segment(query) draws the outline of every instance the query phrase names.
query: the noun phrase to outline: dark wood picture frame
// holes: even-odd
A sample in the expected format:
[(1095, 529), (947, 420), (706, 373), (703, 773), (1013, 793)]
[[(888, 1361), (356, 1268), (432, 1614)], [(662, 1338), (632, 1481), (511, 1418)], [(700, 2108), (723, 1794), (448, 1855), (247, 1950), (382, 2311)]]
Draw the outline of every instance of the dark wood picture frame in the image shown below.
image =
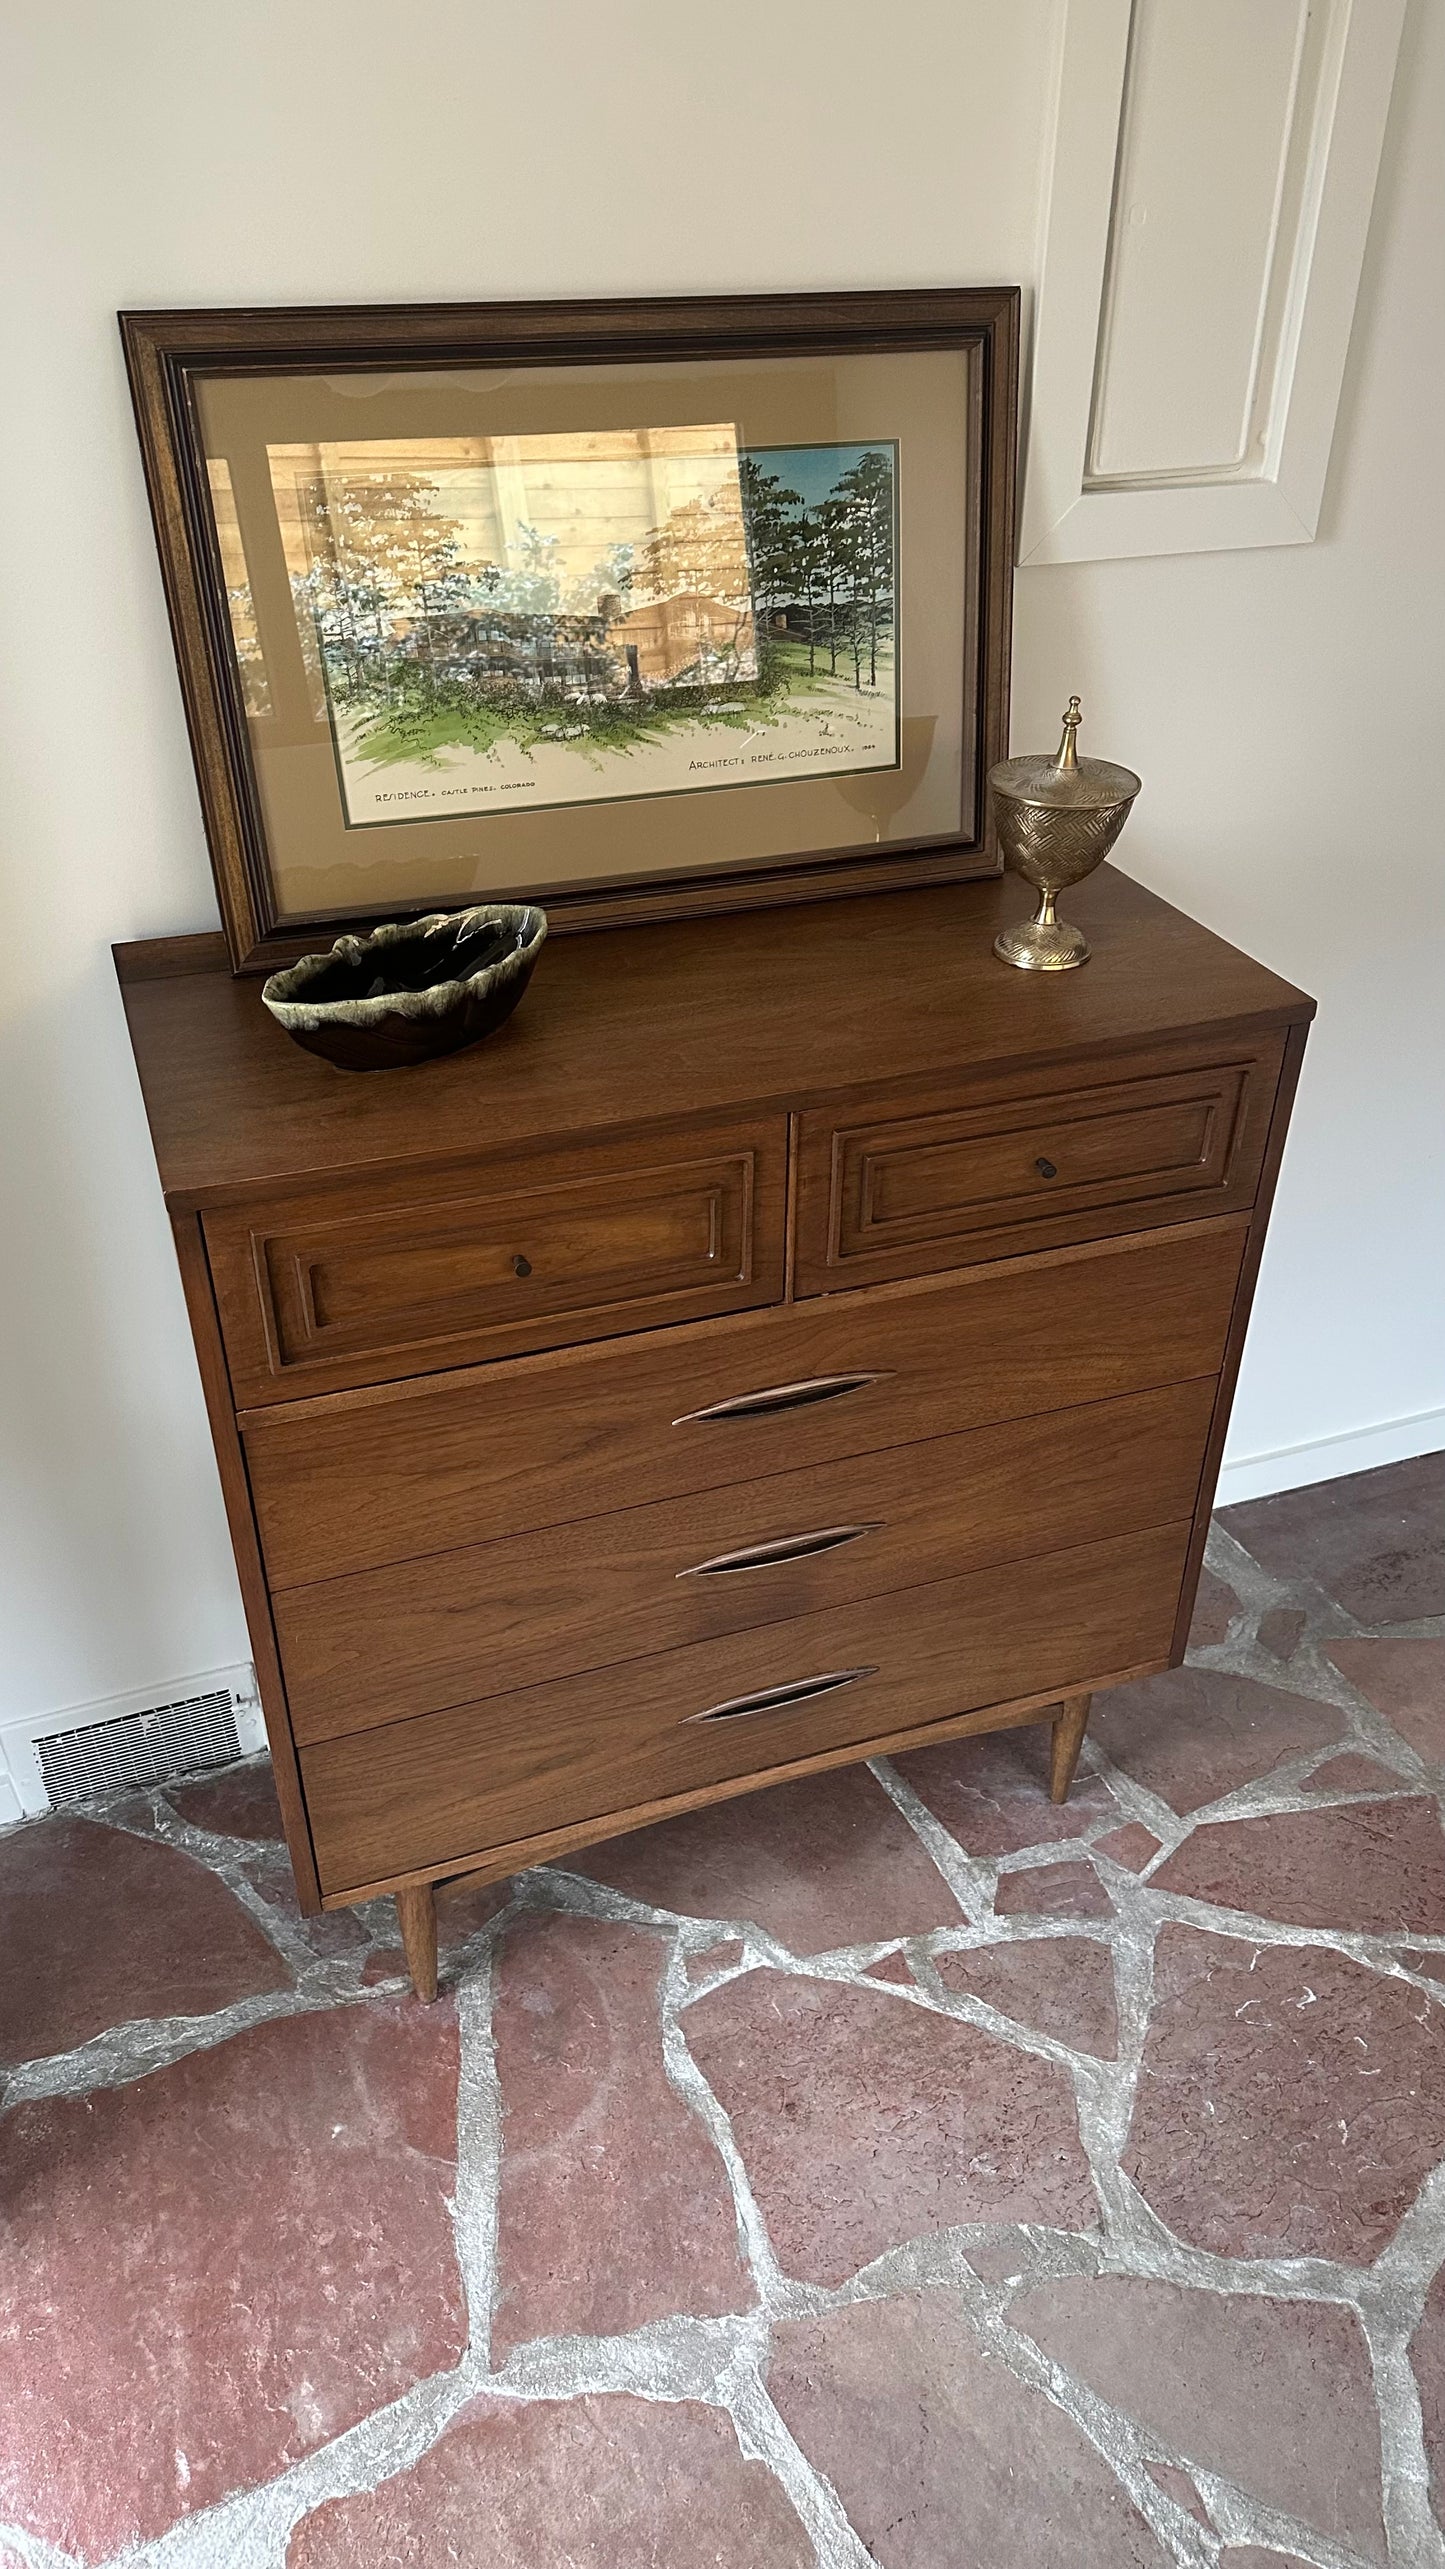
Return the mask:
[(203, 376), (388, 368), (402, 358), (436, 369), (499, 362), (516, 366), (977, 349), (979, 362), (981, 486), (974, 590), (978, 637), (969, 677), (968, 729), (978, 748), (963, 832), (948, 842), (823, 852), (728, 870), (539, 891), (555, 932), (804, 901), (998, 872), (987, 816), (986, 772), (1007, 750), (1020, 293), (1015, 286), (641, 300), (127, 312), (119, 316), (210, 852), (233, 970), (268, 971), (361, 921), (329, 917), (308, 934), (278, 920), (208, 497), (195, 387)]

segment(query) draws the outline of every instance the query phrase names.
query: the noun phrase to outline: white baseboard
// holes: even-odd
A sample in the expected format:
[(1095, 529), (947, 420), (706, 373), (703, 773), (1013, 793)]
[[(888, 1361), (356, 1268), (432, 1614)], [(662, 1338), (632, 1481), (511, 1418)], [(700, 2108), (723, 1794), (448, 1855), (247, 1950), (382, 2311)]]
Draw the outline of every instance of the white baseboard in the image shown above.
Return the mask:
[(1221, 1470), (1215, 1502), (1217, 1508), (1364, 1471), (1445, 1448), (1445, 1409), (1434, 1410), (1282, 1449), (1227, 1459)]
[(66, 1731), (87, 1727), (225, 1690), (235, 1698), (236, 1729), (243, 1755), (265, 1747), (265, 1732), (250, 1662), (186, 1674), (86, 1704), (28, 1716), (0, 1725), (0, 1825), (50, 1809), (36, 1750), (36, 1741)]

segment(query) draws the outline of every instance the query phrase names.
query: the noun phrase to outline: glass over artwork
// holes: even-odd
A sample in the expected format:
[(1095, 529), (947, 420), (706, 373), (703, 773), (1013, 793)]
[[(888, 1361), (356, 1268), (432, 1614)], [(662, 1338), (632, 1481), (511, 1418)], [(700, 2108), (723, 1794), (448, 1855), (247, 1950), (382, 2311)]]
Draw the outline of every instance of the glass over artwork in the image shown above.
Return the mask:
[(980, 630), (976, 353), (949, 348), (834, 353), (202, 375), (196, 386), (215, 592), (226, 625), (255, 822), (276, 922), (356, 918), (488, 897), (531, 898), (879, 849), (944, 846), (975, 829), (980, 800), (974, 683)]
[[(543, 435), (270, 445), (268, 461), (289, 577), (309, 665), (329, 724), (348, 826), (541, 808), (893, 768), (900, 762), (895, 607), (898, 462), (895, 442), (744, 449), (732, 423)], [(227, 571), (237, 655), (253, 704), (260, 691), (249, 590)]]

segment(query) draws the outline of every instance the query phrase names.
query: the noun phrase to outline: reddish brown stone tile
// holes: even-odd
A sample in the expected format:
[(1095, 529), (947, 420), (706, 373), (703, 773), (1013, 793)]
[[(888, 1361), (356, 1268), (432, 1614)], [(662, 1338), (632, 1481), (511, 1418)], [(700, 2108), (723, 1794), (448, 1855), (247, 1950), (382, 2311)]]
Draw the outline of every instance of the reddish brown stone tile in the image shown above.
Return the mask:
[(1161, 2282), (1104, 2276), (1037, 2283), (1013, 2298), (1009, 2322), (1107, 2401), (1203, 2468), (1243, 2487), (1251, 2496), (1372, 2559), (1385, 2558), (1380, 2484), (1379, 2433), (1367, 2347), (1353, 2312), (1312, 2303), (1186, 2290)]
[(1153, 1887), (1290, 1924), (1386, 1934), (1411, 1929), (1429, 1934), (1445, 1933), (1445, 1840), (1435, 1803), (1422, 1797), (1274, 1815), (1200, 1826), (1151, 1877)]
[(1363, 1624), (1411, 1621), (1445, 1613), (1445, 1453), (1435, 1453), (1248, 1503), (1221, 1512), (1220, 1522), (1252, 1556), (1275, 1575), (1286, 1579), (1309, 1578)]
[(1336, 1793), (1381, 1792), (1400, 1792), (1405, 1789), (1403, 1779), (1371, 1758), (1353, 1752), (1328, 1760), (1315, 1770), (1309, 1780), (1309, 1789)]
[(1124, 2166), (1162, 2219), (1187, 2241), (1222, 2254), (1242, 2256), (1323, 2255), (1366, 2264), (1384, 2247), (1439, 2153), (1438, 2098), (1445, 2089), (1445, 2015), (1420, 1992), (1323, 1949), (1268, 1947), (1172, 1925), (1162, 1931), (1156, 1951), (1155, 1999)]
[(1121, 1770), (1184, 1816), (1270, 1771), (1280, 1760), (1300, 1750), (1322, 1748), (1339, 1739), (1345, 1723), (1339, 1711), (1285, 1691), (1221, 1671), (1186, 1667), (1097, 1696), (1089, 1733)]
[(514, 1884), (508, 1879), (498, 1883), (472, 1883), (465, 1880), (437, 1886), (436, 1905), (439, 1946), (443, 1951), (454, 1950), (491, 1921), (510, 1902)]
[(1432, 2500), (1437, 2516), (1445, 2516), (1445, 2268), (1441, 2268), (1430, 2288), (1409, 2349), (1420, 2396), (1425, 2446), (1430, 2475)]
[(374, 1987), (396, 1979), (406, 1979), (409, 1975), (404, 1953), (400, 1946), (377, 1950), (368, 1956), (360, 1975), (363, 1986)]
[(110, 2026), (145, 2017), (208, 2013), (242, 1998), (287, 1987), (290, 1976), (272, 1945), (216, 1876), (175, 1849), (85, 1820), (55, 1816), (5, 1834), (0, 1846), (0, 2063), (73, 2049)]
[(228, 1768), (186, 1784), (167, 1786), (165, 1797), (177, 1814), (198, 1828), (251, 1841), (283, 1840), (284, 1831), (269, 1758)]
[(1260, 1645), (1280, 1662), (1289, 1661), (1303, 1634), (1307, 1619), (1301, 1609), (1277, 1606), (1267, 1610), (1260, 1616), (1257, 1627), (1257, 1638)]
[(711, 1978), (717, 1971), (728, 1968), (742, 1959), (745, 1949), (743, 1939), (735, 1937), (726, 1937), (699, 1953), (690, 1954), (684, 1957), (684, 1973), (690, 1984)]
[(555, 2334), (617, 2334), (678, 2311), (708, 2316), (747, 2307), (755, 2296), (739, 2252), (732, 2200), (722, 2162), (697, 2117), (670, 2085), (664, 2072), (657, 1990), (663, 1961), (662, 1940), (645, 1930), (566, 1916), (528, 1916), (505, 1938), (496, 2013), (497, 2060), (504, 2110), (493, 2349), (496, 2361), (524, 2340)]
[(1240, 1609), (1240, 1602), (1234, 1590), (1206, 1568), (1201, 1572), (1195, 1606), (1187, 1642), (1191, 1649), (1216, 1646), (1226, 1640), (1231, 1622)]
[(1042, 1915), (1072, 1918), (1108, 1917), (1113, 1913), (1110, 1898), (1093, 1868), (1084, 1861), (1068, 1861), (1004, 1875), (997, 1881), (994, 1908), (999, 1915)]
[(901, 1951), (895, 1951), (868, 1966), (868, 1977), (912, 1988), (916, 1986), (913, 1973), (906, 1957)]
[(1161, 1841), (1140, 1823), (1128, 1823), (1123, 1827), (1092, 1842), (1096, 1850), (1103, 1853), (1128, 1871), (1140, 1872), (1160, 1850)]
[(1349, 1683), (1355, 1686), (1424, 1760), (1433, 1765), (1445, 1765), (1445, 1639), (1348, 1638), (1329, 1644), (1328, 1655)]
[(1118, 2045), (1112, 1960), (1108, 1949), (1088, 1938), (1058, 1937), (1007, 1943), (984, 1948), (942, 1951), (933, 1958), (943, 1987), (971, 1994), (1019, 2021), (1087, 2053), (1112, 2058)]
[(1195, 2484), (1185, 2472), (1169, 2464), (1149, 2462), (1144, 2465), (1160, 2490), (1196, 2521), (1207, 2528), (1211, 2528), (1211, 2519)]
[(1227, 2548), (1219, 2556), (1219, 2569), (1312, 2569), (1312, 2564), (1303, 2561), (1299, 2556), (1251, 2546)]
[(329, 2502), (296, 2527), (287, 2554), (287, 2569), (457, 2569), (722, 2569), (811, 2569), (815, 2553), (783, 2491), (763, 2463), (743, 2459), (726, 2412), (694, 2402), (667, 2403), (596, 2394), (564, 2402), (519, 2403), (481, 2397), (470, 2403), (420, 2461), (368, 2494)]
[(803, 1955), (959, 1923), (959, 1905), (911, 1829), (867, 1769), (852, 1766), (715, 1805), (584, 1851), (567, 1865), (634, 1898), (688, 1915), (748, 1919), (778, 1937), (789, 1950)]
[(803, 2451), (830, 2479), (871, 2558), (883, 2569), (959, 2569), (961, 2558), (987, 2569), (1032, 2569), (1066, 2561), (1069, 2569), (1162, 2569), (1166, 2556), (1101, 2456), (1060, 2410), (979, 2347), (953, 2294), (933, 2290), (840, 2308), (816, 2319), (786, 2323), (777, 2330), (767, 2379), (773, 2399)]
[(450, 2009), (376, 2002), (269, 2023), (120, 2088), (20, 2105), (0, 2124), (0, 2186), (14, 2243), (0, 2286), (0, 2340), (25, 2350), (0, 2449), (0, 2516), (88, 2562), (103, 2560), (240, 2487), (262, 2482), (461, 2354), (467, 2332), (447, 2204), (455, 2179), (456, 2029)]
[(897, 1770), (970, 1856), (989, 1859), (1076, 1837), (1117, 1812), (1117, 1805), (1100, 1780), (1086, 1773), (1077, 1776), (1067, 1804), (1053, 1805), (1048, 1794), (1050, 1726), (1047, 1722), (914, 1751), (893, 1760)]
[(810, 2282), (836, 2285), (896, 2243), (967, 2221), (1044, 2221), (1074, 2228), (1092, 2225), (1096, 2207), (1065, 2073), (961, 2021), (900, 2003), (887, 1992), (758, 1972), (701, 1999), (685, 2018), (689, 2047), (729, 2115), (777, 2256), (786, 2273)]
[(971, 2245), (963, 2251), (966, 2264), (986, 2283), (1002, 2283), (1026, 2271), (1029, 2249), (1016, 2238), (1004, 2240), (988, 2240)]

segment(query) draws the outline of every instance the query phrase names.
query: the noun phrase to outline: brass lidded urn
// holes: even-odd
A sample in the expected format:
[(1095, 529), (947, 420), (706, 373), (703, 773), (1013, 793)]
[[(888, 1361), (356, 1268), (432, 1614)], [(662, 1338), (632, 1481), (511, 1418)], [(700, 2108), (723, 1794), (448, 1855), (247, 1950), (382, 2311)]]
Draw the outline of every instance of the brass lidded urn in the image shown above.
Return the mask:
[(993, 767), (988, 778), (1004, 862), (1040, 892), (1039, 906), (1032, 919), (1002, 931), (993, 943), (996, 956), (1021, 968), (1048, 971), (1068, 970), (1088, 960), (1090, 947), (1080, 931), (1055, 917), (1056, 894), (1090, 874), (1103, 860), (1119, 834), (1142, 780), (1131, 770), (1104, 760), (1077, 758), (1076, 735), (1081, 718), (1079, 696), (1071, 696), (1056, 757), (1040, 754), (1010, 759)]

